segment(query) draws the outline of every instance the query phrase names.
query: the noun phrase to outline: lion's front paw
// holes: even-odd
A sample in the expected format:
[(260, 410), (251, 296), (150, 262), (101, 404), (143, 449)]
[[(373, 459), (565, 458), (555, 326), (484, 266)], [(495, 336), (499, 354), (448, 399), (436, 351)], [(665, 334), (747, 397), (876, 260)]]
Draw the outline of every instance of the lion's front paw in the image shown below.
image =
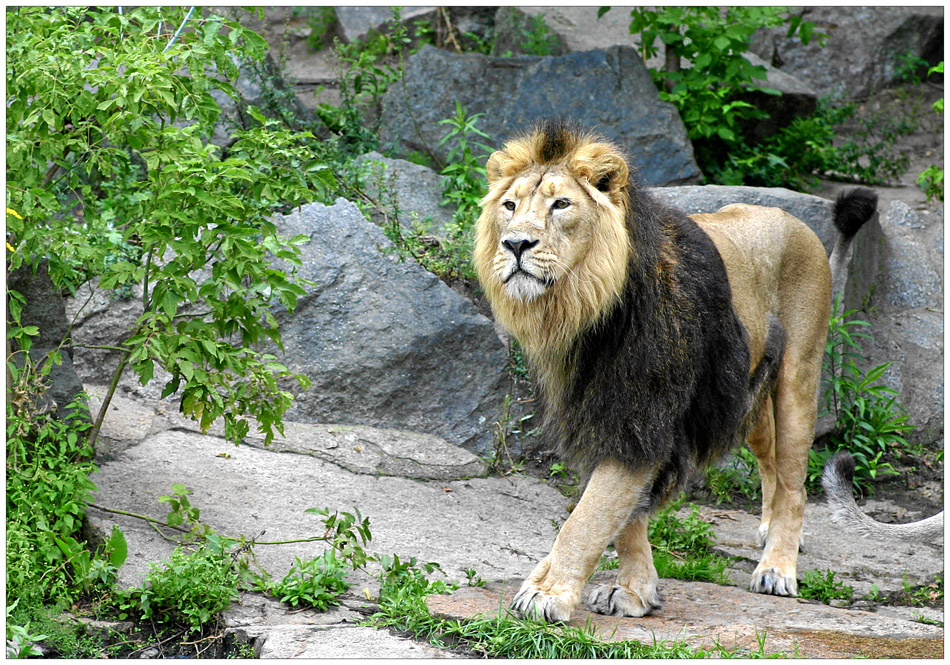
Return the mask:
[(786, 596), (797, 596), (797, 581), (794, 572), (790, 574), (784, 573), (776, 567), (764, 567), (760, 564), (754, 572), (750, 586), (751, 591), (758, 593)]
[(661, 607), (662, 598), (658, 592), (655, 583), (649, 583), (644, 590), (634, 591), (616, 584), (612, 585), (599, 585), (593, 589), (588, 599), (587, 604), (590, 610), (601, 614), (631, 617), (641, 617)]
[(542, 620), (553, 623), (562, 622), (566, 623), (570, 618), (577, 603), (577, 599), (571, 599), (568, 593), (557, 594), (543, 591), (529, 582), (525, 582), (513, 600), (511, 608), (523, 617), (538, 620)]

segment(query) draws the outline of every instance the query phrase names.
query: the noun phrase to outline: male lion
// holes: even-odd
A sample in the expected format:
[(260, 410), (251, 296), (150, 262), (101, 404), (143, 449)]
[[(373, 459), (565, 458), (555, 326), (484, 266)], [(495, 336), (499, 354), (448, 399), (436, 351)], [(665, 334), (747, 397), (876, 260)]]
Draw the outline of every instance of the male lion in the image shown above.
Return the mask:
[[(581, 591), (607, 545), (613, 541), (621, 562), (615, 584), (595, 588), (587, 603), (595, 612), (637, 617), (658, 608), (661, 602), (647, 532), (649, 514), (681, 486), (693, 468), (709, 463), (746, 437), (758, 460), (763, 489), (763, 515), (758, 537), (765, 549), (750, 586), (754, 592), (796, 595), (796, 567), (805, 499), (803, 484), (816, 418), (816, 397), (830, 310), (831, 274), (822, 243), (804, 223), (779, 209), (733, 203), (714, 214), (687, 215), (657, 202), (634, 182), (624, 157), (614, 145), (565, 123), (549, 121), (491, 155), (487, 163), (489, 189), (477, 227), (473, 262), (497, 320), (520, 342), (537, 381), (544, 433), (562, 455), (590, 475), (583, 496), (556, 538), (552, 551), (533, 570), (514, 599), (514, 610), (550, 621), (567, 621), (578, 604)], [(861, 189), (838, 199), (834, 222), (847, 240), (876, 210), (876, 195)]]

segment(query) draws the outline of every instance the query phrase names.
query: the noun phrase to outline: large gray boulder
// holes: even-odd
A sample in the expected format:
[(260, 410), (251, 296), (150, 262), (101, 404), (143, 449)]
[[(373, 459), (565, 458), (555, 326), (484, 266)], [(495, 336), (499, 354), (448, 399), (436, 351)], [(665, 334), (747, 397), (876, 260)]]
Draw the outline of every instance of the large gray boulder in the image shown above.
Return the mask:
[(894, 201), (881, 216), (882, 241), (880, 247), (880, 268), (872, 289), (865, 294), (866, 311), (860, 315), (872, 323), (872, 339), (863, 344), (869, 366), (891, 362), (882, 382), (900, 392), (899, 401), (907, 411), (909, 422), (917, 426), (907, 439), (926, 444), (942, 439), (944, 424), (944, 360), (943, 215), (921, 215), (900, 201)]
[[(501, 8), (496, 16), (496, 43), (507, 44), (523, 38), (509, 16), (524, 15), (528, 19), (543, 20), (556, 37), (556, 42), (569, 52), (583, 51), (617, 45), (640, 48), (641, 36), (637, 33), (631, 34), (629, 28), (631, 20), (630, 7), (614, 7), (598, 18), (598, 6), (570, 6), (556, 7), (526, 6), (518, 8)], [(773, 134), (797, 117), (809, 115), (816, 108), (818, 95), (810, 86), (789, 72), (776, 69), (754, 53), (748, 52), (745, 57), (753, 64), (764, 66), (766, 70), (765, 86), (781, 91), (781, 97), (757, 92), (748, 92), (742, 98), (769, 114), (768, 118), (744, 121), (743, 128), (752, 143)], [(665, 56), (661, 48), (659, 53), (646, 61), (647, 68), (660, 69), (664, 68)], [(689, 62), (682, 62), (684, 69), (691, 66)]]
[(437, 145), (448, 129), (438, 121), (455, 115), (457, 101), (469, 115), (484, 113), (477, 126), (488, 134), (497, 148), (505, 140), (524, 131), (543, 118), (560, 117), (573, 118), (619, 144), (639, 168), (641, 177), (651, 185), (697, 183), (701, 174), (693, 158), (692, 146), (674, 106), (660, 101), (649, 74), (637, 52), (629, 47), (613, 47), (554, 57), (495, 58), (476, 54), (458, 55), (427, 46), (408, 59), (403, 80), (392, 85), (383, 100), (383, 120), (380, 130), (382, 144), (392, 147), (397, 156), (417, 152), (430, 153), (444, 164), (452, 144)]
[(442, 206), (443, 177), (427, 167), (406, 160), (389, 158), (377, 152), (371, 152), (357, 158), (356, 162), (365, 169), (364, 185), (367, 195), (378, 205), (371, 210), (371, 221), (380, 226), (390, 223), (393, 215), (404, 228), (411, 229), (418, 223), (429, 223), (433, 232), (440, 236), (445, 225), (453, 219), (454, 205)]
[(474, 306), (412, 260), (402, 260), (381, 230), (365, 219), (355, 205), (341, 199), (332, 206), (311, 203), (275, 220), (282, 235), (306, 234), (312, 241), (302, 248), (301, 278), (313, 281), (292, 316), (277, 306), (276, 312), (286, 350), (281, 359), (291, 370), (308, 375), (314, 384), (306, 390), (291, 388), (297, 399), (286, 418), (301, 422), (330, 422), (402, 429), (436, 435), (482, 455), (490, 450), (492, 423), (497, 419), (505, 393), (507, 352), (489, 320), (476, 312)]
[(800, 40), (786, 38), (787, 26), (758, 30), (751, 49), (774, 66), (801, 78), (821, 95), (838, 93), (846, 98), (865, 97), (899, 80), (898, 57), (908, 52), (933, 64), (943, 59), (943, 7), (907, 7), (885, 6), (860, 7), (822, 6), (802, 9), (803, 19), (815, 23), (817, 29), (829, 35), (823, 47), (814, 39), (806, 47)]

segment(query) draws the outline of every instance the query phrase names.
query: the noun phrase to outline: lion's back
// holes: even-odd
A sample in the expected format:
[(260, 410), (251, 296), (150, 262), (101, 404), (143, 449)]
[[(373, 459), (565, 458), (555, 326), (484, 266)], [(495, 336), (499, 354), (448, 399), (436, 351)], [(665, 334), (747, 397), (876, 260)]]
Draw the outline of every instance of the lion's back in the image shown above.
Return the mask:
[(725, 264), (733, 297), (733, 304), (750, 337), (751, 360), (755, 363), (767, 332), (766, 328), (769, 315), (779, 316), (788, 331), (798, 328), (807, 320), (810, 328), (816, 311), (824, 311), (824, 303), (830, 301), (831, 277), (827, 256), (819, 238), (804, 222), (780, 208), (731, 203), (715, 213), (692, 215), (693, 219), (712, 239)]

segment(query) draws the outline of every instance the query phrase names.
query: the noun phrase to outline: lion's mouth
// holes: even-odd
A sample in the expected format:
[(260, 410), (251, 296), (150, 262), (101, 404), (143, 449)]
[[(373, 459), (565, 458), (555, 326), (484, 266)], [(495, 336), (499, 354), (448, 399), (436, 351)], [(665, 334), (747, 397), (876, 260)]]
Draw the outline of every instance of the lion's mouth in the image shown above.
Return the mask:
[(554, 285), (555, 281), (553, 277), (543, 276), (538, 276), (526, 270), (520, 266), (516, 266), (511, 271), (503, 280), (503, 284), (508, 284), (513, 279), (519, 276), (533, 280), (547, 288), (548, 288)]

